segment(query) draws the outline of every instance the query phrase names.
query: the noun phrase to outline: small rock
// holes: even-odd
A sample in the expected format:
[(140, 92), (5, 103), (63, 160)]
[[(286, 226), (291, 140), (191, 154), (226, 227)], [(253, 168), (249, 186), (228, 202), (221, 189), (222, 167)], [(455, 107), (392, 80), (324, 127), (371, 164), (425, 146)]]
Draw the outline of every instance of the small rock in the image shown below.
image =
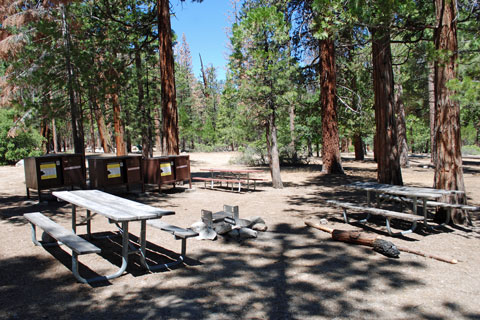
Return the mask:
[(323, 225), (324, 225), (328, 224), (328, 220), (324, 218), (320, 220), (319, 223)]
[(262, 223), (258, 223), (254, 225), (250, 228), (257, 231), (261, 231), (263, 232), (267, 231), (268, 227), (264, 224)]
[(256, 238), (257, 236), (257, 232), (249, 228), (240, 228), (239, 231), (239, 235), (240, 239)]
[(252, 218), (248, 218), (248, 220), (251, 220), (251, 224), (248, 227), (254, 230), (261, 231), (266, 231), (268, 228), (264, 220), (260, 217), (250, 217)]

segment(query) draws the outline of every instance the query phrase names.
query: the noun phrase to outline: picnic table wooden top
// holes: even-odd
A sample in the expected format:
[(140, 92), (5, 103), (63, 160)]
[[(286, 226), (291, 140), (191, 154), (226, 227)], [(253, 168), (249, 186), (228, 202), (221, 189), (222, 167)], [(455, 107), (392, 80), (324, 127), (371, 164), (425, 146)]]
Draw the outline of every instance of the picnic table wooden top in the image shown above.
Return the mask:
[(116, 222), (142, 220), (158, 218), (167, 215), (172, 215), (176, 212), (168, 210), (165, 210), (147, 205), (123, 198), (97, 190), (76, 190), (74, 191), (58, 191), (51, 193), (56, 197), (72, 204), (102, 215)]
[(241, 173), (259, 173), (263, 172), (263, 170), (253, 169), (237, 169), (219, 168), (202, 168), (201, 171), (218, 172), (222, 172)]
[(428, 188), (421, 187), (403, 186), (384, 184), (377, 183), (373, 182), (356, 182), (346, 185), (346, 187), (355, 189), (359, 190), (370, 191), (410, 197), (417, 197), (431, 199), (436, 199), (440, 198), (444, 195), (450, 195), (453, 193), (451, 191), (447, 190)]

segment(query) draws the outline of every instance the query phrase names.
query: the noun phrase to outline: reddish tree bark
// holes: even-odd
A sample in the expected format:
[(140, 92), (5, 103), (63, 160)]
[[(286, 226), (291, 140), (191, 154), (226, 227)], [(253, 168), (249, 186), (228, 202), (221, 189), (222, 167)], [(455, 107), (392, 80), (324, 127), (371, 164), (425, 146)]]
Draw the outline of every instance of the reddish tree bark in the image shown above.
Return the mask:
[(321, 88), (322, 125), (322, 136), (323, 140), (322, 157), (322, 173), (326, 174), (337, 173), (344, 173), (342, 166), (339, 145), (339, 141), (337, 115), (336, 90), (335, 49), (333, 39), (320, 40), (321, 76), (320, 74)]
[(160, 110), (157, 108), (155, 108), (154, 111), (154, 115), (155, 139), (155, 145), (157, 149), (157, 151), (161, 151), (162, 145), (162, 141), (161, 114)]
[[(435, 45), (438, 55), (435, 65), (434, 83), (435, 87), (435, 164), (434, 188), (453, 190), (465, 190), (462, 166), (461, 146), (460, 123), (460, 108), (458, 103), (452, 99), (454, 92), (447, 87), (447, 82), (457, 77), (457, 66), (456, 62), (458, 57), (457, 28), (456, 21), (457, 17), (456, 6), (456, 0), (435, 0), (438, 25), (434, 35)], [(464, 222), (464, 216), (463, 212), (459, 212), (453, 216), (455, 222)]]
[(355, 160), (364, 160), (365, 155), (364, 148), (364, 144), (361, 135), (358, 133), (356, 133), (353, 138), (354, 147), (355, 153)]
[(124, 136), (124, 130), (121, 119), (121, 108), (119, 102), (119, 98), (117, 93), (113, 93), (110, 98), (111, 98), (113, 113), (114, 129), (115, 133), (116, 153), (117, 156), (121, 156), (126, 155), (126, 146)]
[(91, 98), (94, 113), (97, 124), (98, 133), (99, 133), (100, 142), (104, 151), (104, 153), (109, 153), (110, 151), (110, 144), (111, 144), (103, 113), (98, 104), (96, 99), (92, 95)]
[(162, 129), (163, 133), (162, 146), (162, 154), (179, 154), (178, 123), (178, 115), (176, 103), (176, 96), (174, 70), (174, 59), (172, 46), (169, 3), (169, 0), (158, 0), (158, 19), (159, 41), (159, 48), (161, 83), (162, 115)]
[(397, 144), (397, 131), (395, 115), (394, 86), (391, 51), (390, 44), (390, 33), (388, 28), (384, 27), (379, 27), (372, 30), (372, 35), (373, 41), (372, 46), (373, 76), (375, 103), (376, 136), (375, 143), (375, 152), (377, 160), (377, 178), (378, 182), (383, 183), (399, 185), (403, 184), (399, 159), (399, 154)]
[(428, 88), (429, 104), (430, 133), (430, 141), (431, 159), (431, 163), (434, 164), (436, 157), (435, 152), (436, 154), (435, 139), (435, 82), (434, 84), (435, 71), (434, 64), (429, 62)]

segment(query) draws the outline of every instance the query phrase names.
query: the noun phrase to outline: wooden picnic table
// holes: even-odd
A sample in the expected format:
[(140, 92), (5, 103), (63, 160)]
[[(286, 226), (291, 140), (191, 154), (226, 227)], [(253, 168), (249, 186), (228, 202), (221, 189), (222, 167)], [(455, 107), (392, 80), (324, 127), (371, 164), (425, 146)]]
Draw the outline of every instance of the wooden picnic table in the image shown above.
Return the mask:
[(220, 182), (218, 183), (226, 182), (228, 188), (228, 183), (232, 183), (232, 191), (233, 189), (233, 184), (238, 182), (238, 191), (241, 192), (241, 183), (246, 181), (248, 191), (250, 186), (250, 181), (253, 181), (254, 185), (254, 190), (256, 190), (256, 181), (263, 180), (259, 178), (253, 178), (249, 175), (252, 173), (260, 173), (264, 171), (256, 169), (242, 169), (220, 168), (203, 168), (199, 171), (206, 171), (211, 173), (211, 178), (202, 177), (198, 177), (192, 178), (195, 180), (204, 181), (206, 188), (206, 182), (210, 182), (210, 185), (213, 190), (214, 182)]
[[(119, 228), (122, 238), (122, 264), (118, 271), (110, 275), (89, 279), (82, 278), (78, 273), (76, 266), (72, 267), (75, 277), (82, 282), (91, 282), (112, 279), (121, 276), (127, 268), (128, 262), (128, 256), (133, 253), (138, 253), (143, 266), (150, 270), (151, 268), (147, 263), (145, 258), (146, 248), (146, 226), (147, 220), (156, 219), (160, 218), (166, 215), (175, 215), (174, 211), (157, 208), (113, 195), (97, 190), (78, 190), (76, 191), (65, 191), (53, 192), (54, 196), (71, 204), (72, 206), (72, 230), (76, 235), (77, 226), (86, 225), (87, 231), (87, 237), (91, 238), (91, 220), (97, 214), (101, 215), (108, 219), (111, 223), (115, 223)], [(140, 238), (140, 249), (132, 249), (129, 245), (129, 223), (135, 221), (140, 221), (141, 225)], [(86, 209), (87, 213), (84, 220), (77, 222), (77, 207)]]
[[(372, 192), (377, 195), (377, 204), (379, 204), (379, 199), (378, 195), (389, 195), (403, 197), (410, 199), (412, 204), (414, 214), (416, 215), (418, 211), (418, 203), (423, 204), (424, 222), (425, 227), (428, 227), (427, 220), (427, 205), (429, 200), (437, 200), (445, 196), (455, 196), (462, 193), (462, 191), (437, 189), (422, 187), (406, 186), (402, 186), (369, 182), (355, 182), (345, 186), (348, 188), (365, 191), (367, 192), (367, 206), (370, 206)], [(445, 224), (450, 221), (450, 213), (448, 212)]]

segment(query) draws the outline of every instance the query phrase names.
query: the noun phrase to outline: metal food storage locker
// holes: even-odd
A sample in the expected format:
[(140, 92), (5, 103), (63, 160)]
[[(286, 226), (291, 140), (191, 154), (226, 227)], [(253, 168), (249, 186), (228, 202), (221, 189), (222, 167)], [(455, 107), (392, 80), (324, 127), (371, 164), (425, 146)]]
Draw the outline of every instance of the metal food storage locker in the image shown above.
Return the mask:
[(41, 190), (53, 188), (66, 187), (72, 187), (86, 188), (86, 177), (85, 158), (83, 154), (47, 154), (47, 155), (36, 157), (29, 157), (24, 159), (25, 178), (27, 198), (30, 198), (30, 189), (37, 190), (39, 199), (41, 202)]
[(143, 159), (143, 164), (145, 173), (144, 176), (144, 184), (157, 184), (161, 191), (161, 184), (172, 184), (175, 186), (177, 182), (183, 182), (188, 180), (190, 190), (191, 188), (191, 176), (189, 155), (172, 155), (168, 156), (165, 156)]
[(122, 185), (126, 185), (128, 190), (130, 190), (130, 186), (136, 184), (140, 184), (143, 192), (144, 188), (143, 179), (143, 172), (141, 156), (131, 155), (125, 156), (96, 156), (88, 157), (88, 170), (89, 174), (90, 188), (99, 189), (103, 189), (114, 186)]

